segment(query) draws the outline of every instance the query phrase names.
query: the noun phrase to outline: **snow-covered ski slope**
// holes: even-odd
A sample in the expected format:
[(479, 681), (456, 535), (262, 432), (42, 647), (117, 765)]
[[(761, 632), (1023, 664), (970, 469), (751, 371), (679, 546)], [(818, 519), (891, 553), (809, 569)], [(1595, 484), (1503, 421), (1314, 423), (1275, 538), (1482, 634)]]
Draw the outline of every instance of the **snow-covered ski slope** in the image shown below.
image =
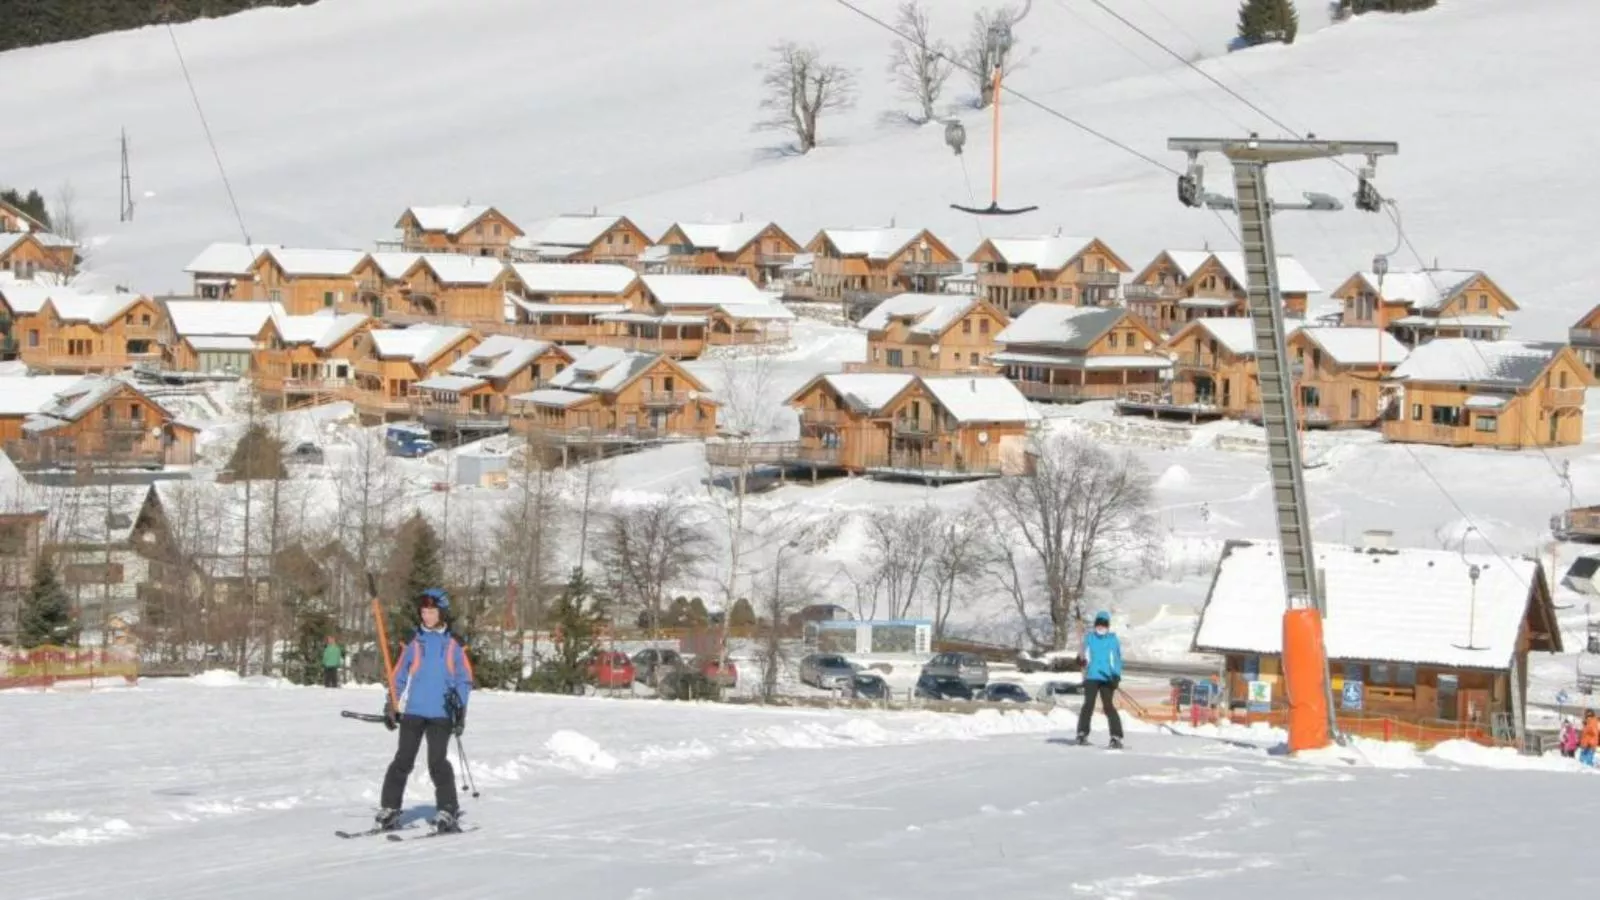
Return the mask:
[[(988, 116), (967, 109), (967, 173), (942, 142), (940, 129), (883, 123), (884, 114), (907, 107), (894, 97), (884, 68), (891, 35), (830, 0), (620, 0), (597, 7), (585, 0), (324, 0), (312, 8), (263, 10), (175, 28), (253, 240), (368, 248), (409, 203), (493, 202), (524, 223), (591, 208), (634, 215), (655, 230), (676, 218), (772, 217), (806, 240), (819, 226), (896, 222), (931, 226), (965, 252), (985, 229), (1100, 234), (1137, 266), (1165, 246), (1226, 245), (1229, 236), (1214, 215), (1178, 206), (1171, 174), (1019, 102), (1007, 107), (1003, 200), (1041, 205), (1035, 215), (980, 223), (947, 207), (988, 193)], [(1399, 200), (1407, 230), (1428, 262), (1486, 269), (1522, 304), (1518, 333), (1552, 338), (1595, 301), (1591, 208), (1600, 180), (1588, 157), (1591, 40), (1600, 11), (1590, 0), (1452, 0), (1423, 15), (1370, 17), (1330, 27), (1323, 0), (1302, 0), (1300, 41), (1227, 55), (1238, 6), (1230, 0), (1110, 0), (1109, 5), (1290, 126), (1329, 137), (1399, 140), (1402, 154), (1380, 167), (1381, 188)], [(92, 269), (150, 292), (183, 287), (182, 266), (205, 242), (239, 235), (166, 30), (153, 28), (0, 55), (1, 181), (50, 193), (70, 180), (95, 247)], [(1038, 0), (1018, 34), (1031, 56), (1009, 84), (1169, 167), (1182, 168), (1164, 142), (1172, 135), (1280, 134), (1279, 129), (1084, 0)], [(817, 44), (830, 58), (857, 68), (864, 90), (856, 110), (825, 122), (824, 147), (802, 159), (774, 153), (780, 136), (754, 131), (765, 48), (782, 38)], [(1387, 218), (1352, 212), (1281, 217), (1281, 248), (1302, 258), (1327, 289), (1397, 243)], [(1352, 192), (1351, 176), (1326, 163), (1283, 168), (1276, 190)], [(136, 221), (117, 223), (118, 131), (130, 132)], [(977, 0), (930, 3), (938, 33), (962, 42)], [(871, 13), (892, 18), (896, 0), (858, 0)], [(971, 86), (953, 78), (948, 100), (969, 98)], [(1221, 165), (1213, 165), (1213, 188), (1229, 190)], [(1403, 248), (1396, 267), (1417, 263)]]
[[(211, 677), (85, 694), (12, 692), (0, 698), (0, 729), (28, 740), (0, 774), (0, 854), (5, 896), (33, 900), (115, 897), (125, 900), (570, 897), (665, 900), (713, 897), (809, 898), (1030, 897), (1149, 898), (1506, 896), (1533, 885), (1563, 895), (1600, 884), (1586, 853), (1581, 811), (1596, 802), (1600, 781), (1559, 756), (1538, 760), (1451, 743), (1425, 755), (1364, 743), (1352, 766), (1331, 758), (1291, 761), (1232, 743), (1131, 729), (1126, 752), (1066, 746), (1075, 716), (884, 714), (742, 708), (516, 695), (477, 694), (465, 744), (482, 797), (462, 799), (475, 833), (415, 844), (335, 837), (334, 830), (365, 828), (395, 738), (380, 726), (339, 719), (339, 708), (377, 709), (379, 690), (269, 689)], [(433, 803), (428, 777), (419, 769), (407, 787), (408, 816), (424, 816)]]

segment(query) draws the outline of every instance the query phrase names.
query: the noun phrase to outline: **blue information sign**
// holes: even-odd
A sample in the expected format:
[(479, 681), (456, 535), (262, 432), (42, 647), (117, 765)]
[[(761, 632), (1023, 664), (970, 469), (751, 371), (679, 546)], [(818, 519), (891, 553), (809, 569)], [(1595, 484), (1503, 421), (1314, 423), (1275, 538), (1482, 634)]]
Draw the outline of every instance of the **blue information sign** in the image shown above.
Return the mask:
[(1364, 703), (1364, 684), (1360, 681), (1347, 681), (1343, 682), (1342, 701), (1342, 708), (1350, 710), (1362, 710)]

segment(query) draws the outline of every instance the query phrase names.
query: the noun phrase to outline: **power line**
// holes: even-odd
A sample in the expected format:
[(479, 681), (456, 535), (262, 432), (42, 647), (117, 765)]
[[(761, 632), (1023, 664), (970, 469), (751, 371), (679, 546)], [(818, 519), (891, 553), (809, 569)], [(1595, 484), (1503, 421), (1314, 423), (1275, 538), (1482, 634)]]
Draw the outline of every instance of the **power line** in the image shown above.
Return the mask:
[(218, 169), (231, 206), (244, 239), (244, 243), (248, 246), (252, 243), (217, 146), (214, 139), (185, 61), (175, 32), (169, 20), (166, 27), (193, 102), (200, 119), (202, 127)]
[[(1181, 175), (1179, 171), (1140, 151), (1003, 83), (1000, 90), (1016, 99), (1070, 125), (1091, 136), (1174, 176)], [(833, 0), (838, 4), (936, 58), (946, 61), (953, 67), (976, 77), (982, 77), (982, 73), (949, 55), (929, 47), (925, 42), (864, 10), (849, 0)]]

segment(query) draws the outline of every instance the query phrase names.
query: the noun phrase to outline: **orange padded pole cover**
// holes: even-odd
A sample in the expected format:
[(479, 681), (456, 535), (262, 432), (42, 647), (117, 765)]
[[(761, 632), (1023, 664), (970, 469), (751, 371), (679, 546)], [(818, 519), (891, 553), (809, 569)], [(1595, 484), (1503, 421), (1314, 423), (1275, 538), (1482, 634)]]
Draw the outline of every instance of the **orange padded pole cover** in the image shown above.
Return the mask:
[(1288, 748), (1291, 753), (1326, 747), (1331, 743), (1325, 679), (1326, 663), (1321, 616), (1315, 607), (1286, 610), (1283, 620), (1283, 650), (1282, 659), (1288, 708)]

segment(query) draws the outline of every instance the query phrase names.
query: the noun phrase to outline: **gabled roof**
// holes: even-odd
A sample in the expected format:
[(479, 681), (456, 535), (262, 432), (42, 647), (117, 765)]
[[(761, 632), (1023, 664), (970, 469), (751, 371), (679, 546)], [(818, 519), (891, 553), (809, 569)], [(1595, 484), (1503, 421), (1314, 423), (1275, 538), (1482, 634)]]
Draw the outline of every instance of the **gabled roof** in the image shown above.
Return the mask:
[(139, 294), (88, 295), (52, 292), (44, 304), (51, 308), (59, 320), (84, 322), (94, 325), (107, 325), (115, 320), (131, 307), (147, 299)]
[(273, 322), (282, 341), (287, 344), (310, 344), (319, 350), (330, 349), (368, 321), (369, 317), (364, 314), (334, 314), (329, 311), (322, 311), (308, 315), (288, 315), (274, 312)]
[(622, 294), (630, 288), (638, 277), (634, 270), (625, 266), (613, 264), (515, 263), (510, 266), (517, 278), (530, 294), (572, 294), (593, 295)]
[[(1329, 659), (1379, 661), (1502, 670), (1509, 667), (1535, 588), (1545, 577), (1540, 565), (1532, 560), (1427, 549), (1371, 550), (1319, 542), (1313, 547), (1327, 603), (1323, 637)], [(1278, 545), (1275, 541), (1235, 541), (1227, 543), (1192, 643), (1200, 651), (1276, 654), (1282, 651), (1282, 613), (1287, 606)], [(1555, 650), (1560, 652), (1561, 640), (1546, 587), (1540, 600)], [(1470, 640), (1483, 650), (1462, 649)], [(1470, 569), (1479, 571), (1475, 590)]]
[(766, 222), (698, 223), (679, 222), (673, 226), (685, 236), (695, 248), (712, 250), (725, 254), (738, 254), (773, 223)]
[[(1480, 278), (1495, 284), (1480, 270), (1450, 269), (1426, 269), (1418, 271), (1390, 272), (1380, 278), (1376, 273), (1365, 271), (1359, 272), (1351, 278), (1361, 280), (1374, 294), (1378, 294), (1378, 285), (1382, 285), (1381, 297), (1386, 302), (1407, 304), (1421, 311), (1437, 312), (1449, 304), (1468, 284)], [(1507, 310), (1519, 308), (1507, 298)]]
[(371, 253), (369, 257), (378, 269), (381, 276), (385, 279), (393, 281), (403, 279), (421, 259), (423, 254), (415, 252), (393, 251), (380, 251)]
[(1064, 304), (1042, 303), (1031, 306), (996, 336), (996, 341), (1001, 344), (1044, 345), (1072, 351), (1086, 351), (1128, 314), (1124, 308), (1081, 307)]
[(1550, 365), (1556, 356), (1566, 349), (1566, 344), (1512, 340), (1481, 341), (1462, 338), (1438, 338), (1413, 348), (1404, 363), (1392, 372), (1392, 378), (1403, 381), (1430, 382), (1449, 382), (1510, 388), (1529, 388)]
[(30, 240), (47, 249), (78, 246), (75, 242), (48, 232), (0, 232), (0, 256), (8, 253), (17, 246)]
[[(1179, 270), (1185, 280), (1192, 279), (1209, 260), (1214, 259), (1236, 284), (1246, 289), (1249, 285), (1243, 253), (1239, 251), (1200, 251), (1168, 250), (1163, 253)], [(1322, 289), (1313, 276), (1292, 256), (1279, 255), (1277, 261), (1280, 293), (1319, 293)]]
[(462, 327), (430, 325), (423, 324), (401, 329), (375, 329), (369, 332), (377, 355), (383, 358), (406, 358), (417, 364), (428, 364), (444, 351), (472, 332), (469, 328)]
[(0, 376), (0, 417), (16, 417), (34, 414), (55, 403), (56, 396), (73, 388), (85, 377), (78, 375)]
[(919, 376), (919, 380), (938, 403), (957, 421), (964, 424), (1034, 422), (1043, 418), (1010, 379), (998, 376)]
[(356, 250), (298, 248), (270, 247), (263, 254), (271, 258), (286, 275), (292, 277), (309, 277), (322, 276), (333, 277), (349, 275), (368, 257), (367, 252)]
[(23, 423), (23, 431), (30, 433), (46, 432), (79, 420), (109, 398), (125, 389), (138, 395), (165, 412), (165, 408), (130, 382), (120, 377), (86, 376), (74, 384), (58, 392), (36, 414), (28, 416)]
[(504, 263), (493, 257), (477, 256), (462, 254), (421, 254), (419, 262), (433, 272), (440, 284), (478, 285), (486, 286), (494, 283), (505, 271)]
[[(1168, 344), (1175, 344), (1183, 334), (1194, 328), (1200, 329), (1208, 338), (1216, 340), (1220, 345), (1234, 355), (1251, 356), (1255, 354), (1255, 337), (1252, 319), (1247, 317), (1212, 317), (1192, 320), (1169, 339)], [(1286, 337), (1303, 327), (1303, 320), (1285, 319)]]
[(882, 260), (892, 259), (912, 243), (925, 236), (932, 240), (937, 240), (924, 229), (890, 228), (852, 228), (848, 229), (823, 229), (818, 236), (834, 246), (841, 256), (864, 256), (869, 259)]
[[(1025, 236), (987, 239), (973, 254), (974, 258), (986, 246), (990, 247), (999, 258), (1013, 266), (1026, 266), (1045, 271), (1057, 271), (1064, 268), (1096, 242), (1096, 238), (1054, 235), (1050, 236)], [(1113, 254), (1113, 260), (1123, 270), (1131, 268)]]
[[(461, 358), (452, 363), (446, 371), (451, 375), (493, 380), (504, 380), (512, 377), (556, 346), (550, 342), (502, 335), (491, 335)], [(556, 348), (570, 359), (570, 352)]]
[(1349, 327), (1307, 327), (1299, 331), (1324, 351), (1337, 365), (1346, 366), (1394, 366), (1403, 363), (1410, 354), (1409, 349), (1389, 333), (1375, 328)]
[(407, 216), (414, 218), (422, 230), (432, 232), (443, 232), (452, 236), (459, 236), (489, 213), (493, 213), (512, 225), (513, 236), (522, 234), (521, 230), (494, 207), (485, 205), (461, 205), (457, 206), (410, 206), (395, 224), (398, 229)]
[(631, 224), (624, 216), (607, 215), (563, 215), (548, 222), (527, 236), (526, 243), (538, 246), (568, 247), (580, 249), (590, 247), (611, 229), (624, 222)]
[(913, 322), (910, 328), (911, 333), (938, 337), (980, 304), (979, 299), (970, 295), (904, 293), (885, 299), (856, 323), (857, 327), (870, 331), (883, 331), (896, 319), (910, 318)]
[(266, 321), (276, 316), (284, 315), (283, 307), (278, 303), (258, 301), (184, 300), (163, 300), (162, 303), (175, 334), (181, 337), (200, 336), (234, 336), (252, 338), (259, 334)]
[(889, 373), (831, 373), (814, 377), (788, 398), (784, 403), (792, 404), (819, 383), (824, 383), (853, 411), (865, 414), (876, 414), (911, 384), (915, 377), (911, 374)]
[(662, 359), (661, 355), (627, 350), (611, 347), (591, 347), (575, 355), (573, 362), (550, 380), (550, 388), (586, 393), (615, 393), (630, 383)]
[(245, 244), (234, 242), (215, 242), (206, 247), (183, 270), (194, 275), (211, 274), (215, 275), (244, 276), (251, 274), (254, 264), (262, 253), (279, 246), (272, 244)]
[(44, 224), (30, 214), (13, 204), (0, 199), (0, 208), (18, 218), (27, 226), (24, 230), (28, 232), (44, 232), (48, 231)]

